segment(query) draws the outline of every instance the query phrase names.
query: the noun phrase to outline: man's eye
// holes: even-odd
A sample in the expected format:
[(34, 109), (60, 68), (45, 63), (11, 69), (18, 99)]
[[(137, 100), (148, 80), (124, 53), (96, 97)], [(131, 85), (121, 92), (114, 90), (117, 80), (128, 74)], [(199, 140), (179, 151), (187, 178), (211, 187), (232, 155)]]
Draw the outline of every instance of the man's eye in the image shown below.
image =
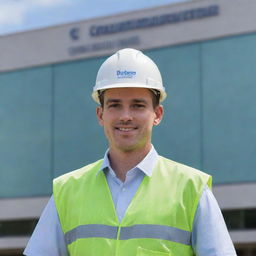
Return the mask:
[(144, 108), (146, 106), (142, 104), (134, 104), (134, 106), (132, 107), (137, 108)]
[(111, 104), (107, 107), (111, 108), (115, 108), (119, 106), (121, 104), (114, 103), (116, 104)]

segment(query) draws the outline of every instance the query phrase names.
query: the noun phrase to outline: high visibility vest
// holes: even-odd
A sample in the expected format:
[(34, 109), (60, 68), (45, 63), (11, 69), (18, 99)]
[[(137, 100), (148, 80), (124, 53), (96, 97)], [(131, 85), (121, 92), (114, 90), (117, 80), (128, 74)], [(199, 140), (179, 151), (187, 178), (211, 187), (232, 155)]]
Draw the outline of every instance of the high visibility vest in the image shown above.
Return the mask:
[(98, 172), (102, 164), (101, 160), (55, 179), (53, 188), (55, 202), (63, 232), (70, 256), (168, 256), (179, 256), (194, 255), (191, 245), (191, 235), (195, 214), (201, 195), (206, 184), (211, 188), (211, 176), (189, 167), (159, 156), (158, 160), (151, 177), (145, 176), (133, 199), (128, 207), (124, 218), (119, 222), (104, 172)]

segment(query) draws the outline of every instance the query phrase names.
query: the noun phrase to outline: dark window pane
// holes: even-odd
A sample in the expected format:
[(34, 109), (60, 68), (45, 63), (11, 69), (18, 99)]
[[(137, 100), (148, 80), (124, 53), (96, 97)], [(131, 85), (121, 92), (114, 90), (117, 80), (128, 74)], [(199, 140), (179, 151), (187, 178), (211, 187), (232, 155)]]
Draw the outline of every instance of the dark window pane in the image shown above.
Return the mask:
[(252, 209), (250, 210), (246, 210), (245, 213), (244, 217), (245, 219), (245, 228), (248, 229), (252, 229), (254, 228), (255, 230), (256, 226), (256, 209)]
[(228, 229), (242, 229), (244, 228), (243, 219), (243, 212), (241, 211), (233, 210), (229, 210), (227, 211), (223, 211), (223, 215)]
[(16, 249), (2, 250), (0, 252), (0, 256), (23, 256), (23, 254), (24, 248), (20, 249)]
[(247, 256), (247, 254), (245, 250), (243, 249), (236, 249), (236, 252), (238, 256)]
[(226, 223), (229, 230), (233, 230), (250, 229), (255, 229), (256, 227), (256, 209), (241, 209), (237, 210), (225, 210), (222, 212)]
[(0, 224), (0, 237), (9, 236), (30, 236), (32, 233), (36, 225), (38, 220), (36, 219), (32, 219), (28, 220), (19, 220), (5, 221), (1, 221)]

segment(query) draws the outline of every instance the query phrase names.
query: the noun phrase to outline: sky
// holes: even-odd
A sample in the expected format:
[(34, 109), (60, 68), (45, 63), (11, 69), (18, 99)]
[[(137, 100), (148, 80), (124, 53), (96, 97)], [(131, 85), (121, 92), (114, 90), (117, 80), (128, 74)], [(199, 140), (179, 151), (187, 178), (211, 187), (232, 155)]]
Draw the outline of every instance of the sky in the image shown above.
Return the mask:
[(116, 0), (0, 0), (0, 35), (4, 35), (14, 33), (56, 25), (79, 21), (97, 17), (107, 16), (124, 12), (174, 3), (187, 1), (185, 0), (128, 0), (124, 1)]

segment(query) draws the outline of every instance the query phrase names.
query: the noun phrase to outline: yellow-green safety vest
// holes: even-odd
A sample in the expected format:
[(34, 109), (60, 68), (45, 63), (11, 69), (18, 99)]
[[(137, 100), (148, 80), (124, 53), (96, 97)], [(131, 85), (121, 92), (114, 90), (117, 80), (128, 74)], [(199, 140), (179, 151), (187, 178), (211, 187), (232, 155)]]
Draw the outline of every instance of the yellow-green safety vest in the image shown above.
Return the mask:
[(54, 198), (65, 240), (70, 256), (179, 256), (194, 255), (191, 245), (191, 235), (195, 214), (201, 195), (206, 184), (211, 188), (211, 176), (192, 168), (159, 156), (151, 177), (145, 176), (141, 184), (126, 211), (124, 218), (119, 222), (104, 172), (99, 172), (102, 164), (101, 160), (77, 170), (56, 178), (53, 183)]

